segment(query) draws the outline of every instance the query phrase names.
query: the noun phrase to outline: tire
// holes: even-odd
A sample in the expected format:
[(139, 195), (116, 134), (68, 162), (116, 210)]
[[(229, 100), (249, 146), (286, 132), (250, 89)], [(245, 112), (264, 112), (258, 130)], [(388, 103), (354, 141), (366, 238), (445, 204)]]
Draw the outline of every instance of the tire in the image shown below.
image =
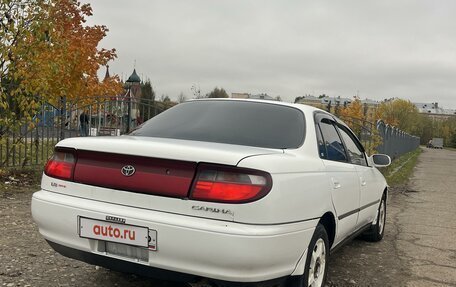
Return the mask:
[(384, 194), (380, 202), (379, 208), (377, 212), (377, 219), (376, 223), (372, 225), (368, 231), (366, 232), (364, 237), (367, 241), (376, 242), (380, 241), (383, 239), (386, 221), (386, 197)]
[(303, 276), (291, 276), (288, 286), (299, 287), (321, 287), (325, 286), (328, 271), (329, 245), (328, 235), (324, 226), (319, 223), (316, 228), (308, 248), (305, 267)]

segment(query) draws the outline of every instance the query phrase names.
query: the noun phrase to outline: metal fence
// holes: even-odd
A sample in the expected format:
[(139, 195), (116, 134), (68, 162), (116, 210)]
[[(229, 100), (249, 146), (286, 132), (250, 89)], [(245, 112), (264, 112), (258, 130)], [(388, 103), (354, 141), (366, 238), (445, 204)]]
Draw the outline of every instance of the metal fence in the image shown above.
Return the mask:
[(379, 120), (375, 123), (369, 122), (361, 119), (349, 117), (341, 117), (342, 120), (349, 125), (352, 130), (358, 137), (365, 148), (368, 155), (375, 153), (380, 153), (389, 155), (393, 160), (402, 155), (418, 148), (420, 144), (420, 138), (409, 134), (393, 126), (386, 124), (381, 120)]
[[(115, 97), (100, 97), (90, 103), (61, 101), (57, 107), (45, 102), (41, 103), (40, 108), (30, 123), (23, 125), (14, 131), (0, 128), (0, 167), (20, 167), (44, 164), (52, 154), (55, 144), (65, 138), (81, 136), (120, 135), (128, 133), (143, 122), (162, 112), (173, 105), (169, 103), (158, 102), (151, 100)], [(86, 124), (81, 124), (81, 113), (85, 113)]]
[[(131, 98), (100, 98), (89, 104), (84, 104), (76, 102), (61, 102), (61, 108), (57, 108), (47, 103), (43, 103), (40, 110), (30, 124), (24, 125), (16, 132), (0, 131), (0, 167), (20, 167), (44, 164), (52, 154), (55, 144), (65, 138), (80, 136), (122, 135), (127, 133), (143, 122), (162, 112), (171, 106), (165, 103)], [(408, 134), (380, 121), (374, 123), (355, 118), (344, 117), (340, 118), (349, 125), (363, 144), (368, 154), (379, 153), (387, 154), (393, 159), (418, 147), (420, 142), (420, 138)], [(81, 115), (84, 111), (87, 117), (87, 122), (85, 126), (81, 125)]]
[(377, 130), (382, 139), (381, 143), (376, 148), (379, 153), (383, 153), (389, 155), (393, 160), (401, 155), (414, 150), (418, 148), (420, 144), (420, 138), (415, 136), (410, 135), (394, 127), (384, 123), (383, 121), (379, 120), (376, 125)]
[(394, 159), (406, 153), (414, 150), (418, 148), (420, 144), (420, 138), (409, 134), (397, 128), (387, 124), (380, 120), (375, 123), (370, 122), (355, 118), (347, 117), (340, 117), (346, 123), (347, 123), (361, 141), (367, 152), (370, 155), (374, 153), (380, 153), (389, 155), (393, 159)]

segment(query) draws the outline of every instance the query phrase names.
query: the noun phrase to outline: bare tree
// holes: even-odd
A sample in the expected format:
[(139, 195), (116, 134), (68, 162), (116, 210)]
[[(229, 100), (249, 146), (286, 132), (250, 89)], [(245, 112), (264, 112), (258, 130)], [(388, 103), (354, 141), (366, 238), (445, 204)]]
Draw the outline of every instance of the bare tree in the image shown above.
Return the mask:
[(204, 96), (201, 95), (201, 90), (199, 86), (200, 85), (196, 86), (196, 84), (194, 84), (193, 86), (192, 84), (191, 90), (193, 94), (194, 98), (199, 99), (199, 98), (203, 98)]
[(183, 92), (181, 92), (178, 97), (178, 103), (182, 103), (186, 101), (187, 99), (185, 95), (184, 96)]
[(168, 95), (164, 94), (163, 94), (159, 97), (159, 101), (164, 103), (167, 102), (171, 102), (171, 101)]

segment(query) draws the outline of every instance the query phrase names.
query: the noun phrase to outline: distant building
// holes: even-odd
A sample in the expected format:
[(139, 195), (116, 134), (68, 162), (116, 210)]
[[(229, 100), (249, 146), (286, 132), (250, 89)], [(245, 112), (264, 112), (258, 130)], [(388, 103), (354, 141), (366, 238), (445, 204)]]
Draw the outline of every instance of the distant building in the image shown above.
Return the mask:
[(297, 97), (295, 103), (299, 103), (314, 106), (320, 106), (321, 104), (321, 98), (310, 95), (304, 95), (306, 96)]
[(232, 93), (231, 96), (231, 98), (234, 98), (245, 99), (249, 98), (249, 94), (247, 93)]
[(247, 93), (232, 93), (231, 96), (231, 98), (248, 99), (254, 99), (271, 100), (276, 100), (276, 99), (270, 96), (265, 93), (255, 95)]
[(378, 107), (380, 104), (380, 102), (375, 100), (367, 99), (363, 99), (362, 101), (361, 99), (361, 103), (364, 105), (365, 104), (370, 107)]
[[(306, 95), (301, 97), (298, 97), (296, 103), (306, 104), (309, 105), (321, 107), (322, 106), (327, 106), (329, 105), (333, 107), (337, 105), (342, 106), (346, 106), (350, 104), (354, 99), (337, 96), (326, 96), (324, 95), (317, 97), (310, 95)], [(374, 100), (368, 99), (363, 99), (359, 101), (364, 105), (366, 105), (371, 108), (376, 108), (379, 104), (379, 102)]]
[(130, 128), (136, 126), (142, 122), (140, 115), (139, 104), (141, 96), (141, 79), (137, 74), (135, 68), (133, 72), (125, 83), (125, 87), (127, 90), (126, 97), (131, 99), (131, 106), (130, 117), (128, 127)]
[(308, 105), (322, 107), (330, 105), (330, 106), (334, 106), (338, 105), (341, 106), (345, 106), (351, 103), (353, 99), (347, 98), (343, 98), (339, 96), (335, 97), (333, 95), (333, 97), (322, 95), (318, 97), (317, 97), (310, 95), (304, 95), (306, 96), (298, 97), (296, 103), (306, 104)]
[(414, 104), (417, 108), (419, 113), (428, 115), (429, 117), (439, 119), (446, 119), (453, 116), (456, 116), (456, 110), (454, 109), (446, 109), (441, 107), (440, 108), (438, 103), (436, 102), (434, 103), (414, 103)]
[(332, 106), (337, 106), (335, 105), (344, 106), (349, 105), (352, 101), (352, 99), (348, 98), (342, 98), (341, 96), (333, 97), (326, 96), (321, 98), (320, 97), (321, 103), (321, 104), (326, 105), (330, 104)]

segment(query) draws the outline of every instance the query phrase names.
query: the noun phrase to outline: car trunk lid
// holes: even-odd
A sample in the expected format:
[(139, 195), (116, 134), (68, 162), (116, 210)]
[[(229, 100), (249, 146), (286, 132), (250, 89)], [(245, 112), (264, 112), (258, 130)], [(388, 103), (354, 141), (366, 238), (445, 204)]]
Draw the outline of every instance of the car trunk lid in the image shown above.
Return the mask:
[(109, 153), (83, 150), (77, 150), (77, 161), (74, 172), (74, 181), (80, 183), (121, 190), (166, 196), (183, 198), (187, 196), (194, 174), (196, 167), (196, 162), (160, 159), (156, 158)]
[[(133, 137), (126, 136), (122, 137), (72, 138), (60, 142), (56, 147), (75, 150), (77, 160), (74, 168), (73, 181), (77, 183), (123, 191), (177, 198), (187, 198), (199, 163), (212, 163), (235, 166), (244, 158), (262, 154), (282, 153), (282, 150), (269, 149), (225, 144), (154, 138)], [(90, 196), (97, 196), (92, 192)], [(111, 201), (112, 197), (105, 200)]]

